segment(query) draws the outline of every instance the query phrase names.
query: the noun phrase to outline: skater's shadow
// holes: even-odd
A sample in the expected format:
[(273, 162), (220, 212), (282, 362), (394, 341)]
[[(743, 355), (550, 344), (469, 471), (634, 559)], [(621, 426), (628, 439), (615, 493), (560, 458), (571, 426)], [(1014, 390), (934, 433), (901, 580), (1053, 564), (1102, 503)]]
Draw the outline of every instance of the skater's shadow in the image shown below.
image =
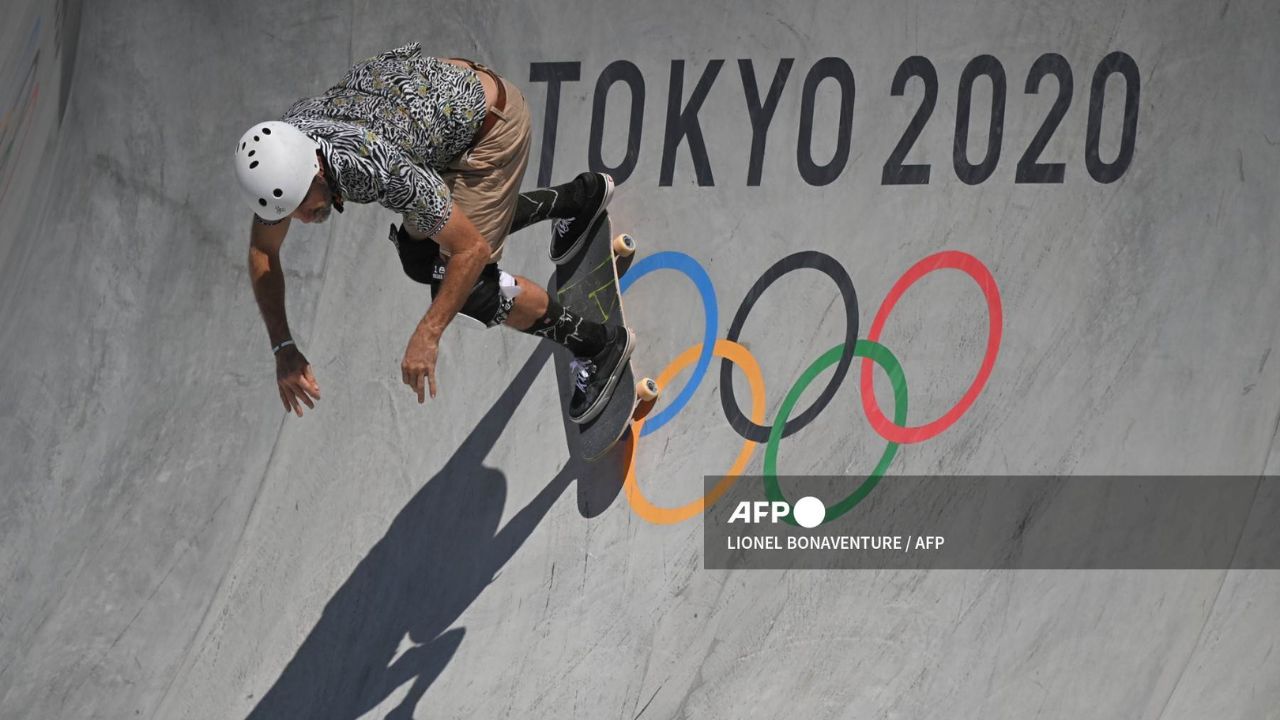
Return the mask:
[(552, 353), (544, 342), (531, 355), (507, 389), (436, 476), (432, 477), (393, 520), (389, 529), (327, 603), (321, 617), (284, 670), (248, 717), (254, 720), (289, 718), (352, 720), (368, 712), (407, 684), (405, 694), (386, 718), (411, 718), (418, 702), (454, 656), (465, 634), (464, 627), (451, 627), (519, 549), (570, 483), (578, 479), (578, 508), (585, 517), (598, 514), (617, 497), (629, 453), (624, 440), (612, 455), (589, 465), (573, 458), (526, 506), (499, 529), (507, 494), (507, 479), (504, 473), (483, 463)]

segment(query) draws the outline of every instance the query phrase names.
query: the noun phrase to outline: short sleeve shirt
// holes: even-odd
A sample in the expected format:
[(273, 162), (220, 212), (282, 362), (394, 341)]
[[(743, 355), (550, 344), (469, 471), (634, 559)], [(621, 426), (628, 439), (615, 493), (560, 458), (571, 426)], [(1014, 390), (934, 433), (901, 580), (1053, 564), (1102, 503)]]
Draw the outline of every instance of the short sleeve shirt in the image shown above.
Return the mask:
[(467, 150), (483, 120), (487, 108), (483, 87), (473, 71), (435, 58), (421, 56), (419, 44), (413, 43), (357, 63), (339, 83), (317, 97), (300, 99), (280, 118), (317, 140), (331, 171), (330, 181), (343, 199), (359, 203), (376, 202), (405, 216), (405, 221), (427, 236), (436, 236), (443, 228), (452, 210), (452, 199), (441, 174), (452, 161)]

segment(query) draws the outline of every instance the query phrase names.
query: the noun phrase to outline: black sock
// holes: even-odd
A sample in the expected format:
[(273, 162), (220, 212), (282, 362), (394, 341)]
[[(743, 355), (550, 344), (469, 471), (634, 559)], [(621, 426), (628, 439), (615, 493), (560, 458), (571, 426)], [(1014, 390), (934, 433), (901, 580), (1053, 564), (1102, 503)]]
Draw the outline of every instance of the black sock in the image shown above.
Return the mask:
[(580, 176), (571, 182), (549, 188), (542, 188), (520, 194), (510, 230), (513, 233), (535, 223), (551, 218), (573, 218), (580, 212), (586, 202), (587, 186)]
[(606, 342), (606, 329), (603, 324), (586, 319), (569, 309), (562, 306), (555, 300), (549, 298), (547, 312), (523, 332), (540, 337), (546, 338), (567, 348), (577, 357), (591, 357), (603, 350)]

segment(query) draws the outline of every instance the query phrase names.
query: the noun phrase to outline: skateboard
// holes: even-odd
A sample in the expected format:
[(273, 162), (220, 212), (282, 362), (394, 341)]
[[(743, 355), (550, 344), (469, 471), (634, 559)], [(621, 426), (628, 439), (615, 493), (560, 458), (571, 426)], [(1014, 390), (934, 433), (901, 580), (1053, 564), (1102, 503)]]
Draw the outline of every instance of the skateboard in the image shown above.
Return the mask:
[[(587, 319), (611, 325), (626, 325), (619, 280), (631, 263), (636, 247), (635, 240), (628, 234), (613, 235), (608, 214), (603, 212), (591, 229), (587, 240), (575, 256), (558, 266), (548, 288), (563, 306), (571, 308)], [(559, 367), (561, 405), (571, 449), (589, 462), (604, 456), (627, 433), (633, 419), (641, 419), (653, 408), (660, 391), (655, 381), (645, 376), (637, 381), (630, 358), (607, 404), (594, 419), (581, 425), (568, 420), (569, 405), (573, 390), (572, 373), (568, 366), (573, 357), (566, 349), (558, 348), (555, 356)]]

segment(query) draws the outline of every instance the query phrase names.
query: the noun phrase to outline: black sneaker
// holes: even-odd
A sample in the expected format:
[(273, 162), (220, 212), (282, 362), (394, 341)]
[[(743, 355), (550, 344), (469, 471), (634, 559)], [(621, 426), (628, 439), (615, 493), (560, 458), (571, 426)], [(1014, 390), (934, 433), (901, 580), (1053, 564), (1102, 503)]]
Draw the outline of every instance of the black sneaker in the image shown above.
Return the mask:
[(550, 259), (557, 265), (565, 262), (578, 252), (596, 221), (608, 205), (614, 190), (614, 184), (611, 176), (603, 173), (585, 172), (576, 177), (573, 183), (581, 183), (584, 187), (583, 207), (576, 217), (560, 219), (555, 222), (549, 252)]
[(608, 332), (605, 348), (591, 358), (574, 358), (570, 365), (575, 387), (570, 403), (570, 420), (579, 424), (590, 422), (602, 411), (607, 404), (634, 348), (635, 338), (633, 331), (620, 326), (607, 326)]

